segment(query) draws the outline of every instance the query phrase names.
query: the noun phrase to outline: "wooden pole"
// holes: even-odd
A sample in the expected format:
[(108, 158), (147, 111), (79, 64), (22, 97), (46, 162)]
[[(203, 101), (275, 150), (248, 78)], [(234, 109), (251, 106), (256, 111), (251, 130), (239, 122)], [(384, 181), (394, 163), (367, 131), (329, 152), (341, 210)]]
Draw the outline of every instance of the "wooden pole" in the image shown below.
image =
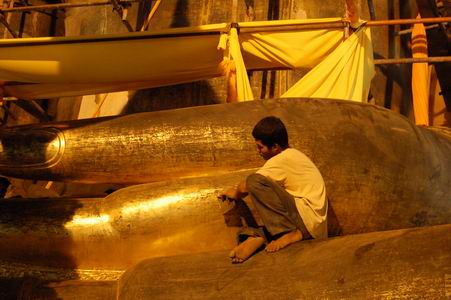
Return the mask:
[[(345, 20), (341, 21), (337, 21), (324, 23), (311, 24), (307, 23), (303, 24), (269, 25), (266, 27), (240, 27), (240, 32), (255, 32), (264, 31), (289, 30), (303, 29), (304, 30), (320, 29), (335, 28), (341, 28), (345, 27), (347, 22)], [(369, 27), (382, 26), (407, 24), (428, 23), (442, 23), (451, 22), (451, 17), (439, 17), (437, 18), (408, 19), (383, 20), (373, 21), (369, 21), (364, 25)]]
[[(100, 2), (95, 2), (73, 3), (62, 3), (58, 4), (38, 5), (28, 6), (8, 8), (1, 8), (0, 13), (15, 12), (20, 12), (38, 10), (48, 10), (61, 9), (77, 7), (97, 6), (108, 5), (114, 5), (109, 1), (104, 1)], [(118, 2), (120, 5), (141, 2), (140, 0), (123, 0)]]
[[(10, 20), (11, 16), (7, 14), (4, 14), (0, 13), (0, 23), (2, 23), (13, 38), (17, 38), (19, 36), (15, 32), (11, 27), (9, 23), (9, 18)], [(14, 0), (11, 0), (9, 3), (9, 8), (13, 8), (14, 4)], [(8, 37), (6, 32), (4, 32), (4, 38), (6, 38)]]
[(370, 14), (370, 18), (371, 20), (375, 20), (376, 19), (376, 15), (374, 5), (373, 0), (367, 0), (369, 12)]
[[(438, 57), (418, 58), (400, 58), (378, 59), (374, 59), (374, 64), (376, 65), (393, 64), (401, 64), (422, 63), (429, 63), (431, 64), (447, 62), (451, 62), (451, 56), (445, 56), (441, 57), (437, 56)], [(249, 68), (248, 71), (252, 71), (271, 70), (292, 70), (292, 68), (284, 67), (278, 67), (274, 68)]]
[(146, 20), (142, 26), (140, 31), (144, 31), (147, 30), (148, 27), (152, 18), (156, 12), (158, 8), (161, 3), (161, 0), (157, 0), (156, 2), (149, 13), (149, 14)]
[(237, 11), (238, 5), (237, 1), (239, 0), (232, 0), (232, 10), (231, 19), (232, 23), (236, 23), (237, 21)]
[(4, 16), (0, 14), (0, 23), (2, 23), (8, 31), (13, 37), (14, 38), (18, 38), (18, 36), (14, 31), (7, 21)]
[(388, 20), (368, 21), (366, 24), (366, 26), (374, 27), (375, 26), (398, 25), (412, 24), (421, 23), (442, 23), (451, 22), (451, 17), (439, 17), (435, 18), (430, 18), (410, 19), (406, 19)]
[(441, 57), (437, 57), (419, 58), (404, 58), (384, 59), (375, 59), (374, 62), (375, 65), (388, 64), (400, 64), (421, 63), (436, 63), (451, 62), (451, 56), (445, 56)]
[(358, 23), (359, 19), (359, 7), (358, 0), (346, 0), (345, 4), (346, 10), (346, 17), (350, 20), (351, 24)]

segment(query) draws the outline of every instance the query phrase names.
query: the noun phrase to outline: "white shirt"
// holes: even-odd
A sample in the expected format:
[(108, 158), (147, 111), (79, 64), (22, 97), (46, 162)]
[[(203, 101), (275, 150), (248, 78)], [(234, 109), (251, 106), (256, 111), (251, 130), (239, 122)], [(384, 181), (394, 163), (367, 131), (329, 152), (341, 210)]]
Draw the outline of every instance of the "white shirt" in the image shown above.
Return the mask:
[(319, 171), (312, 161), (303, 153), (293, 148), (288, 148), (269, 159), (256, 173), (260, 174), (271, 179), (279, 184), (290, 194), (294, 196), (297, 209), (302, 218), (307, 229), (313, 237), (318, 239), (327, 237), (327, 210), (328, 206), (324, 181)]

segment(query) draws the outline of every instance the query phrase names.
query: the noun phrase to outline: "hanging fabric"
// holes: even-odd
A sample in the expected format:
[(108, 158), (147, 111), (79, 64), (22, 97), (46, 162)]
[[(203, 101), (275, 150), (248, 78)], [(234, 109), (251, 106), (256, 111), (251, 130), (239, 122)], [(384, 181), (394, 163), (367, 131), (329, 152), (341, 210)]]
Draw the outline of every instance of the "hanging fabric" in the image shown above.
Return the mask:
[(375, 74), (374, 67), (370, 30), (364, 27), (361, 27), (342, 43), (326, 58), (308, 73), (300, 79), (297, 83), (280, 97), (309, 97), (339, 99), (350, 100), (360, 102), (366, 102), (368, 96), (371, 80)]
[(229, 85), (231, 101), (242, 101), (254, 99), (247, 74), (248, 70), (283, 68), (298, 69), (312, 69), (310, 73), (283, 96), (290, 97), (306, 96), (365, 101), (373, 73), (371, 39), (369, 29), (364, 28), (343, 42), (343, 20), (339, 18), (249, 22), (238, 23), (235, 27), (225, 23), (174, 29), (156, 32), (145, 32), (111, 35), (71, 37), (29, 38), (17, 40), (0, 40), (0, 80), (5, 82), (3, 89), (6, 95), (26, 99), (34, 99), (93, 94), (157, 87), (202, 80), (226, 75)]

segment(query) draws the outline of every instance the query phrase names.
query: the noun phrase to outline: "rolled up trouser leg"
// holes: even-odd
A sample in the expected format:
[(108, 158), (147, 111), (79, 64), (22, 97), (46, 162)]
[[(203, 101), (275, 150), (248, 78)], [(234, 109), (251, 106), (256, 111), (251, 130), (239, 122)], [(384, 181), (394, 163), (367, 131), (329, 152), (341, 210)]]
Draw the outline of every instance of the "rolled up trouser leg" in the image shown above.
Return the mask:
[(248, 239), (246, 238), (253, 237), (262, 237), (264, 240), (264, 244), (268, 244), (270, 240), (270, 237), (268, 233), (264, 228), (265, 227), (249, 227), (245, 226), (247, 227), (242, 227), (237, 233), (237, 245), (243, 242)]
[(303, 235), (303, 239), (312, 238), (306, 227), (296, 207), (294, 197), (290, 194), (278, 184), (272, 180), (260, 174), (252, 174), (247, 177), (247, 188), (255, 206), (259, 213), (268, 232), (273, 236), (299, 229)]

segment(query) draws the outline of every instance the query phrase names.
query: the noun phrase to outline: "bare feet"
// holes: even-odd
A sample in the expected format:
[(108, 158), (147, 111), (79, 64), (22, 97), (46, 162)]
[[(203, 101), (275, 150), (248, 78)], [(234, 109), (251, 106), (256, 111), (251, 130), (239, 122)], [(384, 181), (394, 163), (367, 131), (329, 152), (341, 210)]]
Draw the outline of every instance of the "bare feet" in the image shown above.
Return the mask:
[(287, 233), (282, 236), (276, 240), (273, 241), (266, 246), (265, 250), (268, 252), (276, 252), (285, 247), (295, 242), (300, 241), (301, 241), (303, 237), (301, 231), (297, 229), (295, 230)]
[(258, 250), (264, 243), (264, 239), (261, 237), (248, 237), (247, 239), (232, 250), (229, 255), (232, 259), (232, 263), (242, 263)]

